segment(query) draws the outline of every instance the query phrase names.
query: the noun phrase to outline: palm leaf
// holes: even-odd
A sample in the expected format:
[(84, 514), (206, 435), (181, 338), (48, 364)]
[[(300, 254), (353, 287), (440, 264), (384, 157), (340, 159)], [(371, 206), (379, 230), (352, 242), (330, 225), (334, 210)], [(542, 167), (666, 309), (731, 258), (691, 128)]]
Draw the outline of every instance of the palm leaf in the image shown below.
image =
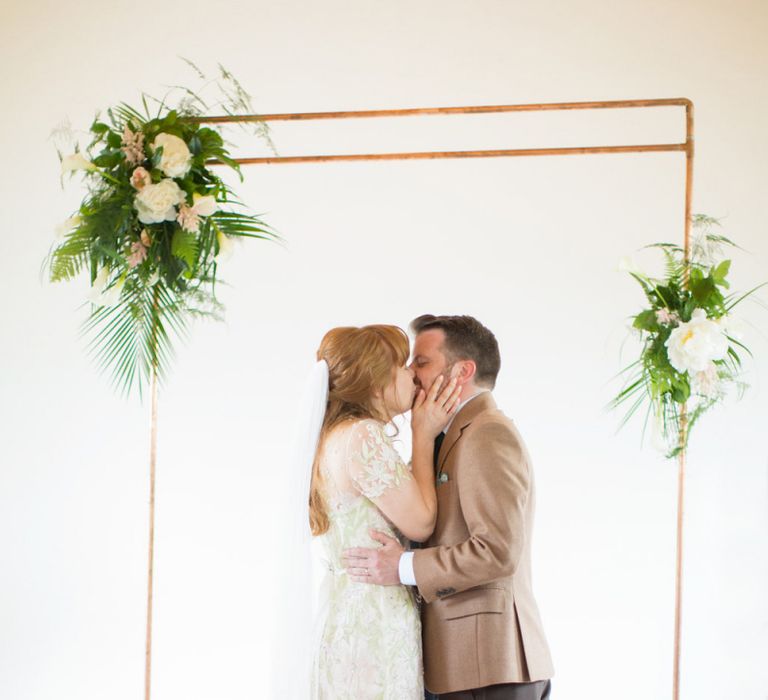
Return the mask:
[(141, 395), (143, 384), (151, 380), (152, 373), (156, 371), (160, 379), (164, 381), (174, 354), (173, 340), (187, 337), (188, 326), (185, 316), (186, 309), (177, 296), (166, 288), (161, 281), (151, 287), (135, 284), (114, 307), (96, 307), (81, 327), (81, 334), (90, 337), (87, 347), (88, 354), (96, 361), (101, 374), (109, 372), (115, 389), (126, 397), (136, 385)]
[(280, 236), (269, 228), (266, 224), (254, 216), (234, 212), (220, 211), (214, 213), (209, 220), (216, 231), (231, 236), (235, 236), (250, 237), (265, 240), (279, 240)]

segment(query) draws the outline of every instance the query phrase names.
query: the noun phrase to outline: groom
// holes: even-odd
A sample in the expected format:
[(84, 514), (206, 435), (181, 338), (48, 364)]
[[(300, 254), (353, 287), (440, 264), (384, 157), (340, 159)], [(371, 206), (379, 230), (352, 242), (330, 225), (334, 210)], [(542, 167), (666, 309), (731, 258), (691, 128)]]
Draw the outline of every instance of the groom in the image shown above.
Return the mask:
[(412, 365), (417, 383), (427, 391), (437, 377), (456, 377), (462, 388), (460, 409), (436, 441), (435, 458), (438, 511), (435, 530), (423, 549), (405, 552), (396, 540), (374, 531), (371, 536), (384, 545), (377, 549), (356, 548), (345, 551), (345, 566), (367, 571), (367, 576), (351, 576), (354, 581), (384, 585), (415, 584), (422, 599), (425, 686), (443, 700), (548, 700), (553, 667), (531, 585), (531, 544), (535, 498), (534, 478), (529, 455), (515, 424), (497, 408), (491, 393), (501, 364), (496, 337), (472, 316), (420, 316), (410, 326), (416, 335)]

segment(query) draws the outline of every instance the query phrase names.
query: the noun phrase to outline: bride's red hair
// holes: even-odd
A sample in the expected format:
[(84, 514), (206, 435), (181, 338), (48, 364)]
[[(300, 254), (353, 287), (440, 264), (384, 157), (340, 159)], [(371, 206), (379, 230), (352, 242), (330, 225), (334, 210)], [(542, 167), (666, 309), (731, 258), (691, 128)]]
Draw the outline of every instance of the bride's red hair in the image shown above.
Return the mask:
[(389, 325), (370, 325), (361, 327), (340, 327), (332, 329), (324, 335), (317, 353), (317, 359), (326, 361), (329, 367), (329, 393), (327, 406), (313, 466), (309, 500), (309, 517), (312, 534), (318, 536), (328, 531), (329, 523), (327, 507), (323, 494), (322, 476), (319, 469), (319, 459), (325, 439), (334, 427), (347, 420), (370, 418), (390, 422), (392, 416), (382, 414), (374, 405), (374, 392), (381, 393), (393, 381), (396, 369), (406, 364), (409, 354), (409, 342), (406, 333), (400, 327)]

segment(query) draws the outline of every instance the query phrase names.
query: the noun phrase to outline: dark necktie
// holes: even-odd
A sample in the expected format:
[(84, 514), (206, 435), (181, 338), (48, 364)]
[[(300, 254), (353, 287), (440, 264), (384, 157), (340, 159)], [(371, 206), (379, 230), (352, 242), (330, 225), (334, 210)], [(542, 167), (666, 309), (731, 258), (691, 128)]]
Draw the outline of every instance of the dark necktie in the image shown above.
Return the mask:
[(441, 431), (435, 439), (434, 446), (433, 464), (435, 473), (436, 475), (438, 471), (438, 459), (440, 448), (442, 444), (445, 437), (445, 433)]
[[(435, 473), (437, 476), (438, 466), (438, 457), (440, 448), (445, 436), (445, 432), (440, 432), (435, 439), (434, 445), (433, 464)], [(423, 543), (412, 541), (410, 543), (410, 549), (420, 549), (425, 546)], [(436, 698), (436, 696), (427, 693), (426, 698)]]

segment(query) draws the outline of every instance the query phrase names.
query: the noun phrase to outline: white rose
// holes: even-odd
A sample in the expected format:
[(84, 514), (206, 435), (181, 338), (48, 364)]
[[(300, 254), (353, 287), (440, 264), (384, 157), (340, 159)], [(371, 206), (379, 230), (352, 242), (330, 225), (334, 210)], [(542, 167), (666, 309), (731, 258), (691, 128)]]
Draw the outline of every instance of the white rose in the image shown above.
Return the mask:
[(163, 150), (159, 167), (165, 175), (172, 178), (177, 177), (182, 177), (187, 174), (191, 166), (192, 156), (185, 142), (180, 138), (171, 134), (161, 133), (155, 139), (152, 145), (153, 149), (157, 150), (161, 146)]
[(76, 152), (76, 153), (63, 157), (61, 163), (61, 170), (62, 174), (72, 171), (79, 170), (95, 171), (98, 168), (80, 152)]
[(668, 355), (671, 365), (681, 373), (690, 372), (691, 374), (707, 370), (712, 360), (722, 359), (727, 355), (728, 347), (728, 342), (719, 323), (706, 319), (706, 312), (702, 309), (695, 309), (689, 322), (680, 324), (670, 335), (665, 344), (668, 350)]
[(184, 193), (173, 179), (165, 178), (158, 183), (144, 186), (136, 195), (134, 201), (134, 206), (137, 210), (139, 220), (145, 224), (157, 223), (165, 221), (173, 221), (176, 217), (176, 206), (185, 201)]

